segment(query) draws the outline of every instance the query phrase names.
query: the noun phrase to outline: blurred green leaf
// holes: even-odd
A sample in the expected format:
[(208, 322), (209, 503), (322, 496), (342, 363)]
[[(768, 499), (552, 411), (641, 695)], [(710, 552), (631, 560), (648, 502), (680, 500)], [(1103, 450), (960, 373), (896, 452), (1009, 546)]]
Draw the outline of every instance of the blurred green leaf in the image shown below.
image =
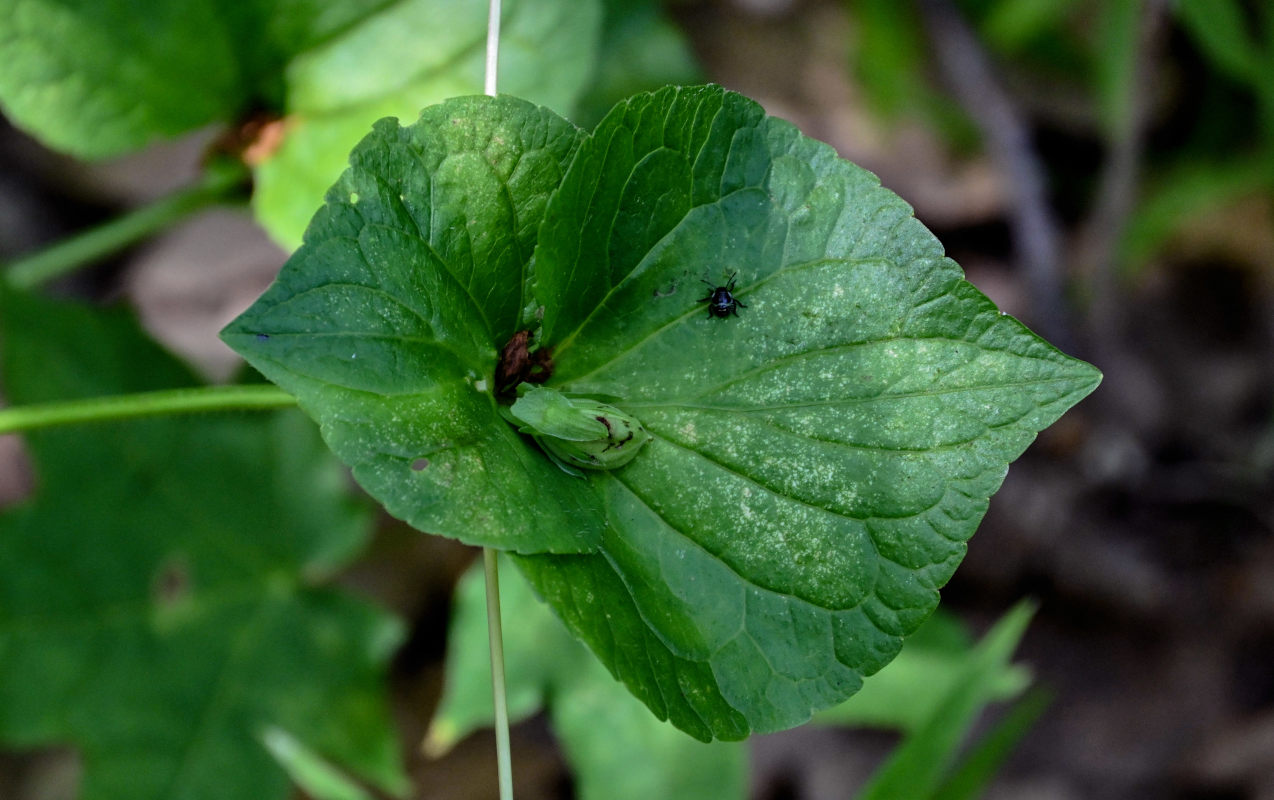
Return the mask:
[(1019, 50), (1040, 37), (1056, 34), (1058, 28), (1069, 12), (1073, 11), (1076, 5), (1074, 0), (995, 0), (982, 20), (981, 29), (990, 44), (1001, 51), (1012, 52)]
[(1269, 2), (1248, 6), (1233, 0), (1182, 0), (1176, 6), (1177, 16), (1209, 62), (1221, 72), (1250, 88), (1256, 96), (1265, 144), (1274, 144), (1274, 81), (1269, 78), (1274, 72), (1274, 9)]
[(891, 122), (920, 120), (956, 148), (976, 148), (980, 134), (961, 106), (932, 81), (933, 67), (929, 60), (930, 46), (913, 5), (892, 0), (850, 0), (852, 32), (849, 41), (850, 67), (872, 108), (883, 118)]
[[(862, 690), (845, 702), (816, 714), (813, 721), (819, 724), (895, 728), (910, 732), (917, 730), (926, 723), (964, 677), (971, 663), (981, 656), (959, 621), (939, 610), (906, 640), (897, 658), (876, 674), (865, 679)], [(1030, 672), (1023, 667), (1007, 663), (991, 680), (989, 700), (997, 701), (1009, 699), (1020, 693), (1031, 681)]]
[[(13, 120), (51, 146), (88, 159), (114, 155), (212, 123), (234, 123), (253, 113), (282, 117), (283, 144), (259, 158), (253, 204), (259, 221), (281, 245), (294, 249), (325, 192), (346, 166), (348, 153), (378, 119), (391, 115), (410, 122), (422, 108), (453, 96), (480, 93), (483, 83), (488, 5), (472, 0), (245, 0), (228, 4), (209, 0), (14, 0), (15, 7), (0, 16), (0, 46), (5, 51), (6, 68), (0, 71), (0, 105)], [(602, 12), (601, 0), (504, 0), (500, 54), (500, 89), (570, 114), (597, 66)], [(640, 72), (664, 77), (680, 73), (674, 35), (634, 13), (631, 27), (611, 43), (627, 44), (627, 55), (652, 59)], [(602, 86), (619, 89), (614, 65)], [(651, 43), (661, 44), (659, 53), (644, 50)]]
[(388, 5), (387, 0), (243, 0), (231, 3), (207, 0), (11, 0), (0, 18), (0, 48), (5, 54), (5, 67), (0, 72), (0, 104), (13, 121), (53, 147), (88, 159), (113, 155), (217, 121), (227, 121), (258, 108), (281, 108), (286, 94), (283, 71), (291, 56), (323, 43)]
[(291, 777), (296, 784), (315, 800), (372, 800), (371, 796), (349, 778), (307, 747), (288, 732), (276, 727), (266, 729), (262, 737), (263, 744)]
[(1142, 0), (1103, 0), (1098, 6), (1096, 25), (1097, 34), (1093, 49), (1095, 77), (1099, 112), (1109, 140), (1116, 141), (1128, 135), (1132, 121), (1133, 85), (1136, 79), (1136, 66), (1140, 45), (1142, 13)]
[(888, 115), (896, 115), (904, 111), (913, 111), (923, 107), (931, 95), (925, 76), (927, 48), (924, 39), (924, 34), (912, 5), (891, 0), (851, 0), (849, 4), (854, 25), (853, 69), (875, 106)]
[[(500, 558), (500, 589), (508, 712), (511, 724), (524, 720), (544, 708), (556, 682), (565, 678), (569, 692), (570, 672), (585, 663), (579, 656), (587, 654), (541, 602), (537, 601), (526, 582), (507, 559)], [(443, 694), (430, 726), (425, 745), (427, 752), (438, 757), (472, 732), (493, 725), (493, 705), (483, 569), (478, 565), (468, 571), (456, 587), (448, 633)]]
[[(747, 782), (746, 750), (740, 743), (698, 743), (667, 723), (657, 720), (603, 668), (582, 644), (574, 640), (546, 606), (537, 600), (517, 570), (501, 569), (501, 605), (505, 626), (505, 649), (511, 717), (518, 720), (546, 707), (575, 779), (575, 791), (580, 800), (647, 800), (651, 798), (745, 798)], [(445, 692), (430, 729), (428, 748), (437, 755), (477, 728), (491, 725), (492, 705), (482, 570), (473, 568), (459, 584), (449, 633)]]
[(1228, 204), (1255, 193), (1274, 191), (1274, 155), (1262, 154), (1225, 163), (1185, 163), (1148, 182), (1147, 195), (1134, 210), (1126, 227), (1120, 251), (1121, 270), (1127, 275), (1134, 275), (1144, 268), (1185, 224), (1197, 216), (1215, 212)]
[(978, 715), (995, 694), (995, 687), (1008, 664), (1035, 610), (1030, 604), (1022, 603), (1013, 609), (988, 632), (978, 646), (975, 657), (968, 663), (932, 715), (921, 727), (908, 735), (858, 796), (858, 800), (892, 800), (898, 798), (929, 798), (939, 788)]
[[(368, 532), (368, 514), (349, 500), (343, 468), (327, 455), (311, 424), (295, 411), (246, 417), (224, 415), (125, 422), (31, 433), (26, 441), (40, 481), (36, 498), (0, 514), (0, 740), (18, 747), (71, 744), (83, 752), (85, 799), (287, 797), (289, 781), (260, 740), (272, 726), (293, 731), (305, 746), (391, 792), (406, 788), (383, 698), (382, 672), (402, 633), (396, 621), (365, 603), (319, 585), (360, 549)], [(189, 371), (147, 339), (131, 317), (0, 291), (0, 352), (6, 398), (15, 404), (166, 388), (195, 382)]]
[[(332, 40), (297, 57), (287, 69), (286, 137), (281, 148), (258, 167), (254, 207), (258, 219), (278, 242), (290, 250), (300, 244), (305, 227), (348, 162), (349, 153), (378, 118), (392, 116), (411, 124), (422, 109), (454, 96), (480, 94), (483, 86), (488, 4), (471, 0), (399, 0)], [(504, 0), (499, 67), (499, 92), (514, 95), (569, 115), (592, 76), (601, 29), (601, 0)]]
[(632, 94), (655, 89), (664, 84), (690, 84), (702, 82), (703, 76), (685, 34), (663, 12), (663, 3), (658, 0), (604, 0), (602, 38), (591, 83), (578, 104), (578, 111), (571, 119), (582, 126), (594, 126), (615, 103)]
[(1258, 81), (1270, 79), (1260, 71), (1260, 58), (1243, 9), (1238, 0), (1179, 0), (1175, 5), (1177, 16), (1208, 59), (1229, 76), (1244, 83), (1253, 84)]
[(1051, 701), (1050, 692), (1043, 690), (1032, 690), (1021, 700), (1015, 703), (990, 732), (983, 736), (957, 766), (953, 773), (933, 795), (931, 800), (971, 800), (981, 796), (997, 774), (1008, 757), (1034, 725)]

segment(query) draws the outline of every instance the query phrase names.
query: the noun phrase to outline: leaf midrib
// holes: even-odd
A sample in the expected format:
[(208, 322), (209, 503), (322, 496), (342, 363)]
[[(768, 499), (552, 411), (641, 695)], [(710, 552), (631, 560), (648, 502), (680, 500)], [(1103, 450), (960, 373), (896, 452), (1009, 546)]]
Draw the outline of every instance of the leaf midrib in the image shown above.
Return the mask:
[(616, 401), (615, 405), (624, 410), (651, 408), (678, 408), (692, 410), (716, 411), (742, 414), (810, 408), (830, 407), (926, 397), (935, 397), (983, 391), (1045, 386), (1053, 384), (1074, 383), (1079, 381), (1079, 377), (1055, 377), (1045, 379), (991, 383), (910, 392), (888, 393), (859, 397), (849, 397), (776, 404), (737, 406), (695, 402), (698, 398), (715, 390), (702, 393), (689, 400)]
[(278, 598), (271, 593), (266, 593), (253, 616), (241, 626), (221, 666), (216, 683), (189, 734), (181, 745), (181, 752), (168, 789), (162, 796), (171, 797), (179, 796), (181, 788), (189, 783), (183, 777), (191, 769), (196, 748), (207, 738), (207, 732), (216, 718), (223, 713), (234, 686), (230, 679), (238, 673), (237, 669), (246, 651), (262, 634), (266, 616)]

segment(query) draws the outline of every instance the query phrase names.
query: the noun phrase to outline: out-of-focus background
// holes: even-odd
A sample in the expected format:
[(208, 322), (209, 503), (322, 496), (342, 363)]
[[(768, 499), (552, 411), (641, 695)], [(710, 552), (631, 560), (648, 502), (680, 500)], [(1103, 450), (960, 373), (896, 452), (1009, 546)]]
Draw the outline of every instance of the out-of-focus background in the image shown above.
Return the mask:
[[(1040, 603), (1018, 655), (1054, 699), (988, 790), (994, 799), (1274, 800), (1274, 10), (1269, 3), (1153, 0), (704, 0), (666, 5), (670, 29), (683, 37), (694, 61), (675, 66), (748, 95), (878, 176), (911, 204), (976, 284), (999, 305), (1069, 353), (1095, 363), (1106, 375), (1097, 392), (1048, 430), (1012, 468), (942, 601), (979, 631), (1024, 596)], [(63, 293), (132, 303), (150, 331), (213, 378), (225, 379), (237, 366), (215, 333), (262, 291), (287, 256), (242, 209), (211, 209), (58, 284)], [(0, 258), (13, 258), (188, 184), (216, 130), (206, 130), (94, 165), (53, 153), (10, 124), (0, 126)], [(410, 532), (385, 519), (371, 551), (346, 578), (407, 618), (411, 635), (392, 668), (396, 714), (408, 739), (418, 739), (438, 694), (452, 586), (473, 555), (455, 543)], [(849, 798), (895, 740), (887, 734), (806, 727), (752, 740), (752, 796), (761, 800)], [(412, 757), (418, 798), (495, 797), (493, 753), (488, 735), (478, 733), (439, 761)], [(543, 719), (536, 717), (513, 732), (520, 791), (525, 798), (571, 797), (571, 779)], [(0, 798), (66, 798), (76, 781), (63, 751), (0, 756)], [(0, 436), (0, 504), (32, 489), (16, 438)]]

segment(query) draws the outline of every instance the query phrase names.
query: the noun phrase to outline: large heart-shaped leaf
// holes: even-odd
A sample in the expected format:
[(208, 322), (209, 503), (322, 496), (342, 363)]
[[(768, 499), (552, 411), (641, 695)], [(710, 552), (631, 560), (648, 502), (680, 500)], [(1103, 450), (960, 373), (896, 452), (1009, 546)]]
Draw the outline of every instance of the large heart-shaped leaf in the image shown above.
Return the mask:
[[(75, 745), (84, 757), (84, 798), (285, 798), (290, 791), (286, 773), (273, 761), (262, 738), (271, 730), (286, 731), (315, 751), (393, 792), (407, 788), (383, 696), (383, 668), (402, 634), (396, 620), (352, 596), (320, 585), (361, 547), (370, 529), (367, 510), (350, 502), (344, 469), (323, 447), (310, 421), (294, 412), (142, 420), (32, 433), (27, 440), (40, 485), (34, 500), (0, 513), (0, 742), (20, 746)], [(145, 337), (132, 318), (0, 291), (0, 337), (5, 395), (16, 404), (189, 385), (193, 375)]]
[[(583, 144), (547, 210), (535, 258), (532, 290), (542, 309), (544, 342), (554, 346), (554, 385), (566, 392), (602, 396), (639, 419), (656, 439), (628, 467), (594, 480), (606, 501), (609, 523), (598, 555), (521, 560), (538, 587), (607, 663), (656, 709), (702, 737), (786, 727), (843, 698), (896, 653), (901, 639), (931, 612), (1006, 469), (1038, 432), (1097, 385), (1097, 371), (1062, 354), (995, 309), (964, 277), (900, 199), (880, 187), (876, 179), (742, 97), (709, 87), (639, 96), (616, 108)], [(738, 316), (710, 316), (698, 297), (731, 275), (737, 280)]]
[[(537, 589), (618, 677), (658, 714), (700, 738), (733, 738), (794, 725), (847, 696), (899, 651), (900, 641), (931, 612), (1005, 471), (1039, 431), (1098, 384), (1097, 370), (1062, 354), (1001, 313), (971, 285), (906, 205), (866, 173), (740, 96), (712, 86), (639, 95), (614, 109), (589, 137), (515, 100), (468, 99), (429, 109), (408, 129), (383, 121), (361, 147), (276, 286), (225, 333), (226, 339), (319, 419), (329, 442), (376, 498), (423, 530), (512, 550)], [(626, 467), (573, 479), (500, 420), (493, 394), (496, 350), (520, 327), (537, 329), (536, 342), (554, 357), (550, 387), (611, 404), (655, 437)], [(710, 315), (701, 295), (723, 286), (734, 290), (737, 315)], [(438, 181), (440, 165), (464, 163), (464, 180)], [(531, 165), (514, 181), (507, 161)], [(498, 203), (475, 201), (503, 185)]]

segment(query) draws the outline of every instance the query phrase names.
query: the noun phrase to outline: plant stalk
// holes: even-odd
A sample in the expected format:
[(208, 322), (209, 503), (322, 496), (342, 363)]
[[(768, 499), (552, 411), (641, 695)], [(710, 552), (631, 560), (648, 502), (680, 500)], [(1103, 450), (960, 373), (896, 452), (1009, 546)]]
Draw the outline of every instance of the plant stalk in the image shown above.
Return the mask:
[(491, 548), (483, 548), (483, 558), (486, 592), (487, 616), (491, 663), (495, 729), (500, 800), (513, 800), (510, 739), (502, 635), (502, 626), (499, 593), (498, 562), (498, 551)]
[(489, 96), (497, 96), (497, 87), (498, 59), (500, 30), (501, 0), (490, 0), (489, 11), (484, 93)]
[(26, 405), (0, 409), (0, 435), (73, 424), (117, 421), (149, 416), (241, 410), (264, 410), (290, 407), (297, 404), (293, 396), (271, 385), (232, 385), (174, 389)]
[(12, 262), (2, 274), (9, 284), (20, 289), (29, 289), (96, 262), (156, 232), (164, 229), (197, 211), (227, 200), (240, 191), (248, 177), (242, 165), (227, 162), (211, 164), (197, 183), (161, 198), (156, 201)]
[[(489, 644), (490, 649), (499, 792), (500, 800), (513, 800), (511, 754), (499, 590), (497, 551), (491, 548), (483, 548)], [(501, 0), (489, 0), (488, 31), (486, 53), (484, 91), (488, 96), (496, 97), (501, 11)]]

